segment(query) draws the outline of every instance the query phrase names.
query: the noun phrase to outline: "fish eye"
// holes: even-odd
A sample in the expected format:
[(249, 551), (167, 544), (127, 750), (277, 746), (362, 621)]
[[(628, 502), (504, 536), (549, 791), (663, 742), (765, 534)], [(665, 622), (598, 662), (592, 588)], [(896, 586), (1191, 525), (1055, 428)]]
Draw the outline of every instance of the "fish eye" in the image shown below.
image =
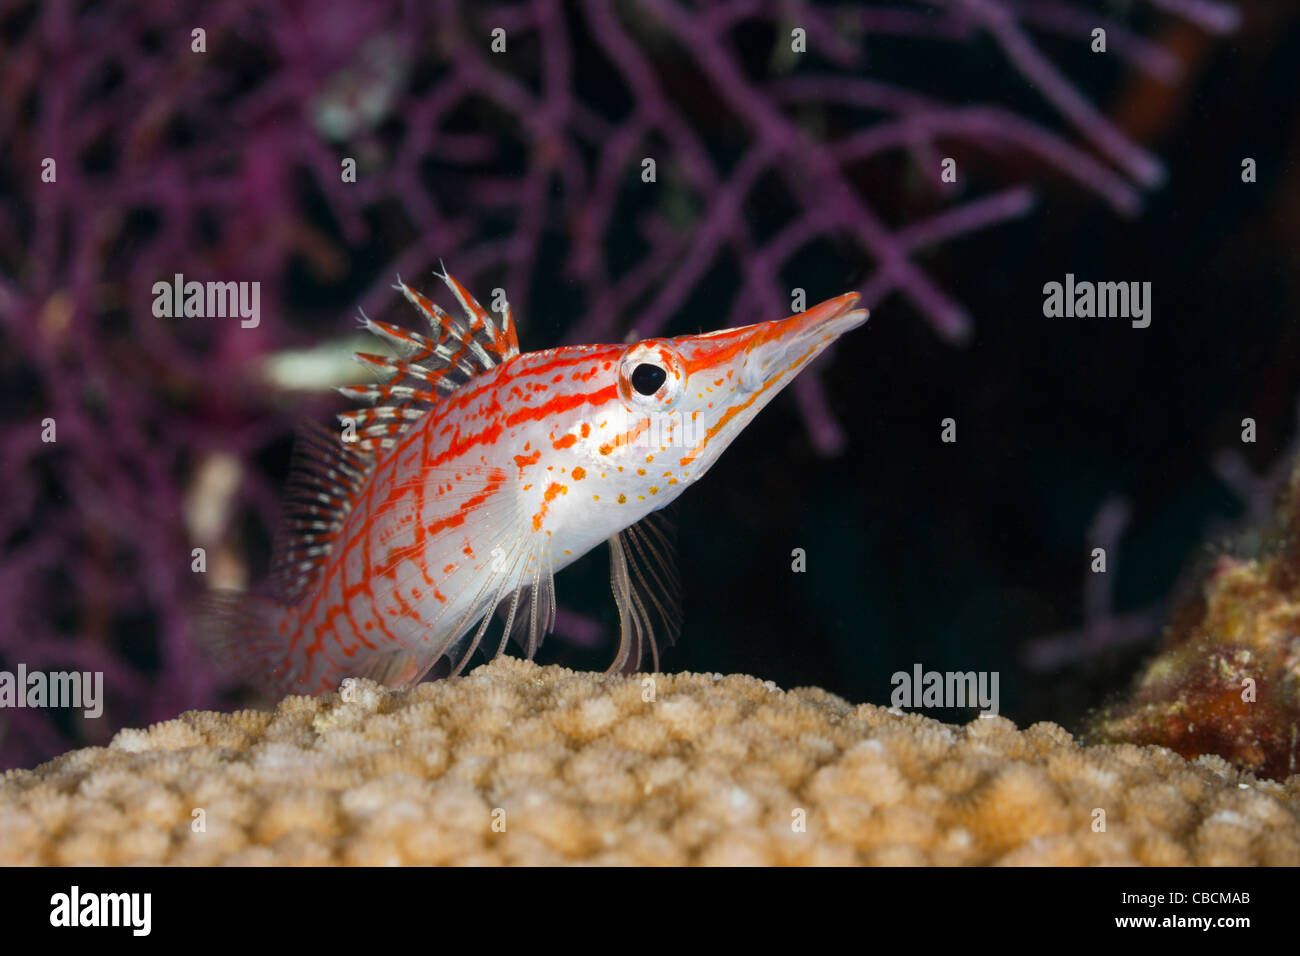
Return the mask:
[(675, 405), (682, 392), (686, 376), (685, 360), (667, 339), (652, 339), (629, 346), (621, 357), (618, 373), (618, 393), (624, 404), (632, 411), (666, 411)]
[(667, 372), (657, 365), (646, 363), (640, 363), (634, 368), (630, 377), (630, 381), (635, 391), (643, 395), (651, 396), (655, 394), (667, 379)]

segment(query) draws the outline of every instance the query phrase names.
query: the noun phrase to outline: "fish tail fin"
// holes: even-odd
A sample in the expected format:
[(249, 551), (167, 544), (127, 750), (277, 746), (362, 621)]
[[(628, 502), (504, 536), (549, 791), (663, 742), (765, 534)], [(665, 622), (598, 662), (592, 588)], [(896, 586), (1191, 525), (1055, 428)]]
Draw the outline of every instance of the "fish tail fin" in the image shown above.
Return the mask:
[(273, 599), (236, 591), (213, 591), (201, 597), (196, 608), (195, 621), (198, 640), (210, 659), (223, 670), (269, 694), (280, 696), (290, 692), (307, 693), (314, 692), (297, 683), (305, 676), (294, 667), (289, 642), (294, 630), (292, 624), (297, 611), (294, 607)]

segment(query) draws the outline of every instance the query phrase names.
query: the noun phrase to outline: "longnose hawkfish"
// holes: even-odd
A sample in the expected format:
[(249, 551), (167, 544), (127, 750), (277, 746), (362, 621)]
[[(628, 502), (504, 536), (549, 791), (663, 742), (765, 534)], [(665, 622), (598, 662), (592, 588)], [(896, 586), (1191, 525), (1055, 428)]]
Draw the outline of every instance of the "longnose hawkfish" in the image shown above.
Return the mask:
[(675, 639), (681, 623), (670, 537), (658, 519), (661, 509), (704, 475), (731, 441), (775, 395), (835, 339), (868, 319), (851, 292), (790, 317), (722, 331), (616, 345), (574, 345), (521, 354), (508, 304), (494, 317), (449, 275), (442, 275), (465, 315), (453, 317), (399, 279), (396, 287), (431, 322), (432, 337), (361, 316), (363, 326), (391, 345), (399, 357), (358, 354), (357, 359), (389, 376), (376, 384), (341, 387), (339, 391), (370, 406), (340, 414), (341, 434), (320, 426), (300, 437), (286, 493), (287, 525), (273, 560), (271, 597), (217, 592), (207, 598), (199, 633), (234, 669), (269, 692), (317, 693), (335, 688), (346, 677), (367, 677), (392, 686), (409, 686), (440, 664), (455, 675), (479, 647), (495, 614), (505, 618), (497, 654), (513, 636), (531, 658), (555, 622), (554, 573), (606, 541), (622, 637), (610, 671), (634, 671), (648, 652), (657, 671), (659, 647)]

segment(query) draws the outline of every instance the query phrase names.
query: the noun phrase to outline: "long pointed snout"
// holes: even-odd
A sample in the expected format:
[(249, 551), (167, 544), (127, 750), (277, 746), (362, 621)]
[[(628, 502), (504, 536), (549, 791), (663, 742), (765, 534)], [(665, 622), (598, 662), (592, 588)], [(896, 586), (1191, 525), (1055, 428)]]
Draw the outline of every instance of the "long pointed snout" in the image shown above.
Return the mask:
[(782, 319), (692, 336), (683, 336), (672, 340), (685, 359), (688, 375), (736, 372), (744, 362), (755, 374), (760, 366), (776, 375), (793, 368), (792, 362), (801, 366), (842, 334), (864, 323), (870, 314), (867, 310), (855, 308), (860, 297), (857, 293), (847, 293), (823, 302), (801, 313)]
[(745, 358), (741, 373), (741, 388), (752, 392), (765, 388), (788, 375), (789, 378), (842, 334), (864, 323), (869, 318), (869, 311), (855, 307), (860, 298), (857, 293), (846, 293), (788, 318), (754, 325), (745, 350)]
[(760, 323), (746, 328), (753, 331), (750, 348), (775, 340), (804, 339), (811, 337), (829, 336), (829, 340), (865, 322), (869, 315), (868, 310), (854, 308), (861, 297), (857, 292), (850, 292), (822, 302), (803, 312), (784, 319)]
[(699, 438), (681, 459), (681, 466), (695, 465), (701, 475), (740, 431), (804, 367), (839, 336), (867, 321), (869, 311), (857, 308), (859, 295), (849, 292), (788, 318), (702, 335), (681, 337), (671, 340), (684, 361), (688, 379), (683, 410)]

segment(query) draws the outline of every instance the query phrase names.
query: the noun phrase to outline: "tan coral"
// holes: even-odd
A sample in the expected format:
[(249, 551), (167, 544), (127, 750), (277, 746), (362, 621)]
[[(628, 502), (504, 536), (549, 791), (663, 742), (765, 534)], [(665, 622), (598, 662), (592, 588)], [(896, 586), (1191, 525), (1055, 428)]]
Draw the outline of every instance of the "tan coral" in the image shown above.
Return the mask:
[(1001, 717), (959, 727), (842, 700), (816, 688), (785, 692), (751, 677), (692, 674), (625, 677), (578, 673), (503, 657), (459, 679), (423, 684), (404, 694), (359, 680), (341, 694), (287, 698), (271, 713), (190, 713), (143, 730), (123, 730), (108, 747), (71, 752), (32, 771), (11, 771), (0, 782), (0, 864), (549, 864), (1063, 864), (1300, 864), (1300, 777), (1262, 782), (1213, 756), (1189, 762), (1166, 748), (1123, 745), (1082, 747), (1062, 728), (1044, 722), (1021, 731)]

